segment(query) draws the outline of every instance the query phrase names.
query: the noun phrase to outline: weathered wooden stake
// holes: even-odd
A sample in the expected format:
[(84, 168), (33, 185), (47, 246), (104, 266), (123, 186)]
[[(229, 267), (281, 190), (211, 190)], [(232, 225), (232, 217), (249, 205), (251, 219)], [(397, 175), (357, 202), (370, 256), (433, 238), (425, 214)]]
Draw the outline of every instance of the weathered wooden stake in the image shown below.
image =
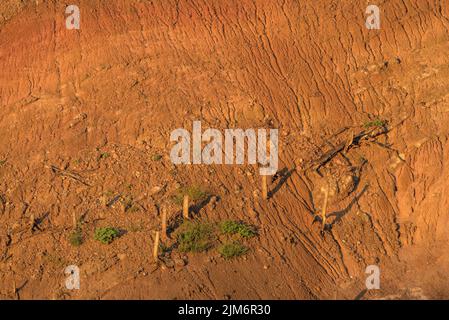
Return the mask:
[(13, 295), (14, 299), (18, 298), (18, 295), (16, 283), (15, 279), (13, 277)]
[(164, 205), (162, 208), (162, 217), (161, 215), (162, 220), (161, 225), (162, 223), (162, 239), (164, 242), (167, 238), (167, 209)]
[(29, 224), (30, 222), (30, 227), (31, 231), (34, 231), (35, 223), (35, 215), (33, 214), (32, 213), (30, 217), (30, 221)]
[(185, 219), (189, 219), (189, 197), (188, 195), (184, 195), (183, 202), (183, 216)]
[(268, 192), (267, 177), (268, 176), (264, 175), (262, 177), (262, 196), (264, 200), (267, 200), (268, 198)]
[(158, 260), (158, 255), (159, 243), (159, 239), (160, 235), (159, 231), (156, 231), (154, 244), (153, 251), (153, 258), (156, 263)]
[(322, 228), (323, 232), (325, 230), (326, 220), (326, 213), (328, 201), (329, 191), (329, 184), (328, 182), (324, 191), (324, 200), (322, 210)]
[(72, 212), (72, 216), (73, 228), (75, 229), (77, 228), (77, 224), (76, 213), (74, 212)]

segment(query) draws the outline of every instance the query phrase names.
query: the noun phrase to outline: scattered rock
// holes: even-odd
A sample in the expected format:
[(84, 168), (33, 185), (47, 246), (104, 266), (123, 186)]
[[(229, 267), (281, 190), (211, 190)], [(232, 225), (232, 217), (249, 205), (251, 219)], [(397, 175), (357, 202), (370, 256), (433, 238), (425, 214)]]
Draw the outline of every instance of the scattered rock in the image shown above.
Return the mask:
[(208, 208), (213, 210), (214, 209), (216, 208), (216, 205), (218, 201), (218, 198), (216, 196), (212, 196), (210, 199), (209, 203), (208, 204)]
[(247, 205), (247, 211), (249, 215), (253, 218), (258, 218), (259, 214), (255, 211), (253, 207), (249, 205)]
[(106, 196), (102, 195), (104, 196), (101, 196), (99, 199), (99, 203), (100, 201), (101, 206), (106, 207), (107, 205), (107, 200)]
[(174, 268), (175, 266), (175, 261), (169, 258), (166, 258), (162, 261), (164, 262), (164, 266), (166, 266), (168, 268)]
[(154, 195), (160, 192), (163, 188), (159, 186), (154, 186), (156, 187), (151, 188), (150, 193), (150, 195)]
[(185, 260), (181, 258), (176, 258), (173, 260), (175, 265), (178, 267), (183, 267), (187, 265), (185, 264), (187, 264)]
[(118, 253), (120, 254), (117, 254), (118, 259), (120, 260), (124, 260), (127, 256), (127, 255), (123, 253)]
[(239, 185), (234, 185), (234, 191), (237, 195), (238, 194), (244, 189)]
[(156, 262), (152, 262), (154, 263), (151, 263), (149, 269), (149, 273), (154, 273), (157, 269), (158, 271), (159, 266), (160, 265)]
[(220, 191), (222, 195), (226, 195), (230, 193), (229, 192), (227, 188), (225, 186), (221, 185), (220, 186)]

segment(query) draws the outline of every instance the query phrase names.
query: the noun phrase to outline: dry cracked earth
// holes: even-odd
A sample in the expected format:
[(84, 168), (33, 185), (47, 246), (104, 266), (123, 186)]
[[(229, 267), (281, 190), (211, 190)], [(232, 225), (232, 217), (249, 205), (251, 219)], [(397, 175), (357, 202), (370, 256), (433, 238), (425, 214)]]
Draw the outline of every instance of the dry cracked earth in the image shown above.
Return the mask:
[[(449, 167), (449, 2), (442, 0), (377, 0), (381, 13), (381, 30), (369, 30), (365, 27), (367, 0), (185, 0), (73, 1), (80, 9), (80, 30), (66, 29), (66, 2), (3, 0), (0, 6), (0, 299), (449, 299), (448, 211)], [(262, 200), (260, 177), (256, 165), (173, 165), (170, 159), (170, 133), (177, 128), (191, 129), (193, 121), (201, 120), (203, 128), (279, 128), (279, 179), (269, 179), (270, 199)], [(257, 227), (258, 236), (248, 241), (248, 254), (226, 261), (214, 249), (201, 253), (184, 253), (174, 248), (155, 266), (152, 255), (155, 230), (159, 230), (161, 206), (167, 204), (170, 226), (179, 216), (181, 208), (167, 200), (178, 187), (196, 184), (208, 189), (212, 197), (209, 203), (195, 208), (192, 219), (200, 221), (240, 220)], [(108, 246), (93, 239), (94, 229), (112, 225), (125, 231)], [(329, 184), (327, 219), (330, 228), (322, 235), (320, 223), (312, 223), (322, 208), (323, 186)], [(69, 265), (80, 266), (80, 290), (66, 289), (64, 268)], [(365, 290), (366, 267), (374, 264), (380, 268), (380, 290)], [(76, 247), (69, 240), (74, 215), (83, 221), (83, 244)]]

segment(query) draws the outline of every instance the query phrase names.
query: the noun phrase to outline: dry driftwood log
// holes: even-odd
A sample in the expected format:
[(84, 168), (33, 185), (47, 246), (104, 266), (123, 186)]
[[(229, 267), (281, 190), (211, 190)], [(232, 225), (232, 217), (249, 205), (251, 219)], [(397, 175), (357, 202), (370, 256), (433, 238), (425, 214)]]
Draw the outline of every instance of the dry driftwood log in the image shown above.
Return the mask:
[(359, 144), (363, 141), (368, 141), (374, 139), (379, 136), (388, 133), (389, 129), (385, 126), (379, 126), (368, 129), (362, 130), (357, 134), (355, 135), (352, 133), (349, 140), (344, 142), (339, 143), (338, 145), (325, 153), (318, 159), (314, 161), (302, 171), (305, 171), (309, 169), (319, 170), (323, 166), (326, 164), (341, 152), (346, 151)]

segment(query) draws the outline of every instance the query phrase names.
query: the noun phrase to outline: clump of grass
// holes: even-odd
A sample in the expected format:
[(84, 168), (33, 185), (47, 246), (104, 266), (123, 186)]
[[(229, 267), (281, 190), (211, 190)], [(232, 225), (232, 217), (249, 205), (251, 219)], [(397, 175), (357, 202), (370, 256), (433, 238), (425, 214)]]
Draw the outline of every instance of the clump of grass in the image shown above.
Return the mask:
[(68, 262), (63, 258), (59, 256), (55, 253), (44, 253), (43, 256), (44, 260), (60, 268), (68, 265)]
[(151, 160), (154, 161), (158, 161), (162, 160), (163, 157), (161, 156), (163, 155), (157, 154), (153, 155), (152, 154)]
[(76, 220), (75, 214), (73, 217), (75, 219), (74, 221), (75, 227), (74, 225), (74, 230), (70, 233), (69, 237), (69, 241), (71, 245), (76, 247), (80, 246), (83, 242), (82, 226), (84, 222), (82, 216), (80, 219)]
[(257, 235), (257, 233), (254, 227), (238, 221), (226, 220), (228, 221), (224, 221), (219, 224), (219, 228), (222, 234), (231, 235), (238, 235), (241, 237), (245, 238), (249, 238), (253, 237)]
[(205, 251), (211, 247), (215, 239), (214, 230), (214, 226), (209, 223), (194, 222), (186, 221), (180, 227), (179, 233), (177, 235), (178, 247), (181, 252), (201, 252)]
[(218, 248), (218, 251), (222, 257), (226, 259), (230, 259), (241, 256), (247, 253), (249, 249), (243, 245), (238, 242), (230, 242), (222, 245)]
[(384, 127), (387, 123), (387, 121), (386, 120), (382, 120), (378, 118), (379, 119), (377, 119), (373, 121), (364, 122), (363, 127), (367, 129), (373, 127)]
[(69, 241), (71, 245), (76, 247), (80, 246), (83, 242), (82, 231), (80, 227), (78, 227), (70, 234), (69, 239)]
[(177, 190), (172, 198), (172, 199), (175, 204), (182, 205), (183, 201), (185, 195), (189, 196), (189, 200), (194, 202), (198, 201), (202, 201), (206, 200), (209, 196), (208, 192), (202, 188), (198, 186), (189, 186), (187, 187), (182, 187)]
[(110, 190), (108, 190), (104, 192), (103, 195), (110, 198), (110, 197), (114, 196), (114, 192)]
[(8, 160), (0, 160), (0, 166), (3, 166), (7, 161)]
[(132, 196), (126, 196), (122, 198), (122, 204), (125, 212), (133, 213), (139, 211), (139, 208), (135, 203)]
[(97, 228), (95, 231), (95, 235), (94, 236), (95, 240), (99, 241), (104, 244), (110, 244), (115, 238), (119, 237), (120, 233), (118, 229), (110, 227), (105, 227), (101, 228)]
[(163, 255), (169, 252), (170, 252), (170, 247), (168, 246), (162, 242), (160, 242), (159, 245), (159, 251), (161, 255)]

